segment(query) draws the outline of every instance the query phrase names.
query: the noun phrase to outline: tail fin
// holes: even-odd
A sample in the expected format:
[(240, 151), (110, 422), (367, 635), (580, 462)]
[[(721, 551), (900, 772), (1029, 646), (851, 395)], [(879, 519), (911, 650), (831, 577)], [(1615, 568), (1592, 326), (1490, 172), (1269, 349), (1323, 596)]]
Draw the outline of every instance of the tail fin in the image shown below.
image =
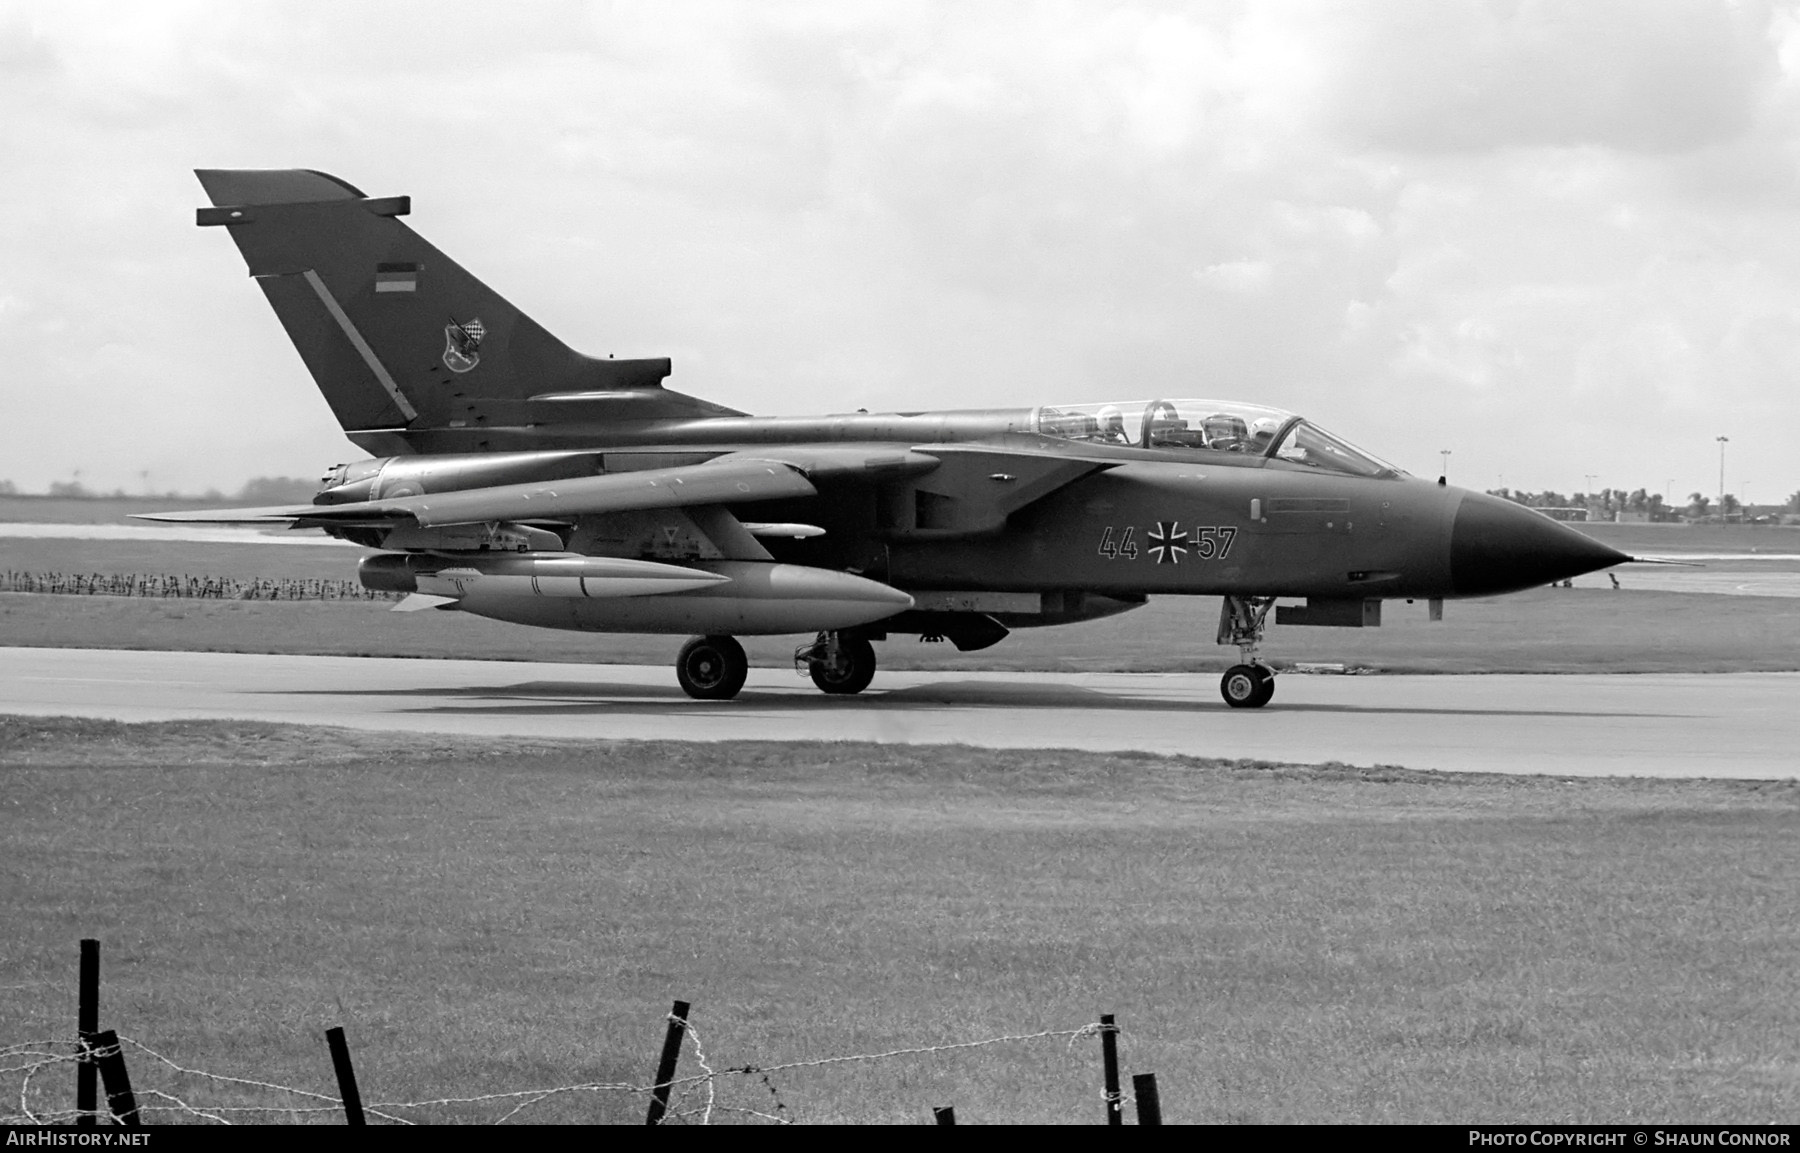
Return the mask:
[(566, 423), (586, 424), (741, 414), (661, 388), (671, 366), (669, 359), (601, 360), (575, 352), (396, 218), (410, 212), (410, 197), (370, 198), (337, 177), (309, 170), (197, 170), (213, 206), (198, 211), (199, 225), (225, 225), (346, 433), (370, 451), (426, 447), (518, 447), (521, 441), (501, 430)]

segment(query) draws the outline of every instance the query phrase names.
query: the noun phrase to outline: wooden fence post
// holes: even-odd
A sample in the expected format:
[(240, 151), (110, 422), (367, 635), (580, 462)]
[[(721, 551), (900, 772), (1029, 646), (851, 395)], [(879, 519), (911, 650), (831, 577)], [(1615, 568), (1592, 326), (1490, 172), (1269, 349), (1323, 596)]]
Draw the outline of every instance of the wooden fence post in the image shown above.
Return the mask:
[(353, 1126), (366, 1125), (363, 1107), (343, 1028), (333, 1027), (325, 1031), (346, 1116), (346, 1124)]
[(1162, 1125), (1159, 1094), (1154, 1073), (1135, 1074), (1132, 1079), (1138, 1120), (1138, 1125), (1157, 1126)]
[(941, 1126), (956, 1126), (955, 1107), (947, 1106), (934, 1108), (933, 1112), (936, 1123)]
[(82, 1049), (77, 1065), (76, 1108), (78, 1112), (76, 1127), (89, 1128), (98, 1127), (97, 1068), (87, 1038), (98, 1031), (99, 943), (97, 939), (82, 939), (80, 943), (78, 983), (78, 1022), (77, 1033)]
[(664, 1117), (677, 1065), (690, 1006), (687, 1002), (675, 1001), (671, 1010), (669, 1024), (660, 1058), (657, 1074), (646, 1122), (650, 1126), (659, 1125)]
[(1100, 1020), (1103, 1055), (1104, 1095), (1108, 1126), (1121, 1126), (1123, 1121), (1117, 1046), (1117, 1035), (1119, 1031), (1115, 1023), (1115, 1016), (1111, 1014), (1102, 1014)]
[(97, 1061), (107, 1094), (109, 1110), (121, 1126), (132, 1128), (142, 1128), (142, 1122), (131, 1086), (120, 1043), (115, 1031), (107, 1030), (88, 1035), (86, 1043), (98, 1052)]

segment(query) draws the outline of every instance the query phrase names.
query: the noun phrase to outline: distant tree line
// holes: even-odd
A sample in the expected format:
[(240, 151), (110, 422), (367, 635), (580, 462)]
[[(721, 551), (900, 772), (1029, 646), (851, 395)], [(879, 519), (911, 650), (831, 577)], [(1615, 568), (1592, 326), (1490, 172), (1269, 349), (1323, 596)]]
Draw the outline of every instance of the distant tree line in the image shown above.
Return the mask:
[(1653, 494), (1642, 488), (1631, 491), (1608, 488), (1596, 493), (1574, 492), (1566, 495), (1553, 489), (1536, 492), (1516, 491), (1505, 487), (1488, 491), (1493, 495), (1533, 508), (1581, 508), (1605, 515), (1608, 520), (1617, 513), (1638, 514), (1655, 521), (1675, 519), (1681, 514), (1667, 504), (1662, 493)]
[(0, 570), (0, 591), (9, 592), (160, 598), (179, 598), (232, 600), (348, 600), (361, 601), (398, 599), (399, 594), (365, 589), (358, 581), (314, 578), (242, 578), (165, 574), (126, 574), (33, 572)]
[[(1716, 509), (1711, 498), (1699, 492), (1690, 493), (1682, 505), (1667, 504), (1664, 495), (1651, 493), (1642, 488), (1630, 491), (1608, 488), (1592, 494), (1575, 492), (1566, 495), (1554, 490), (1535, 492), (1517, 491), (1503, 487), (1487, 491), (1493, 495), (1533, 508), (1548, 509), (1586, 509), (1601, 519), (1612, 520), (1619, 514), (1642, 517), (1654, 522), (1682, 520), (1697, 520), (1721, 516), (1728, 519), (1745, 514), (1738, 497), (1729, 493), (1723, 495)], [(1800, 514), (1800, 490), (1788, 497), (1783, 507), (1787, 513)]]
[[(317, 481), (288, 477), (256, 477), (247, 482), (236, 494), (228, 495), (213, 487), (200, 494), (186, 494), (174, 491), (131, 493), (119, 487), (109, 492), (95, 491), (77, 480), (51, 482), (45, 495), (69, 499), (125, 499), (144, 498), (174, 501), (202, 500), (219, 502), (232, 501), (264, 505), (310, 503), (320, 486)], [(0, 480), (0, 496), (33, 495), (21, 492), (11, 480)]]

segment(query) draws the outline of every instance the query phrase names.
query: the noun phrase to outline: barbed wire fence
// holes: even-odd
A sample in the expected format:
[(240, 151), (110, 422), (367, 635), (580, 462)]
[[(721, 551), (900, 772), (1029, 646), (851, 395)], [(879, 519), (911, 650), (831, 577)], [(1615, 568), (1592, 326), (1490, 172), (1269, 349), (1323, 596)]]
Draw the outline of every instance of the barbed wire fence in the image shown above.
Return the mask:
[[(647, 1097), (646, 1124), (693, 1123), (710, 1126), (716, 1116), (732, 1115), (781, 1125), (800, 1120), (783, 1098), (778, 1080), (805, 1070), (932, 1057), (1000, 1046), (1060, 1040), (1071, 1057), (1082, 1038), (1097, 1037), (1101, 1043), (1106, 1124), (1124, 1124), (1118, 1053), (1119, 1028), (1110, 1014), (1082, 1026), (784, 1062), (713, 1065), (690, 1018), (690, 1004), (681, 1000), (672, 1004), (654, 1081), (647, 1083), (589, 1081), (527, 1089), (406, 1101), (363, 1102), (343, 1028), (334, 1027), (324, 1032), (339, 1090), (338, 1096), (258, 1078), (217, 1073), (185, 1065), (142, 1041), (100, 1028), (100, 941), (86, 937), (79, 942), (76, 1034), (0, 1046), (0, 1125), (72, 1124), (86, 1128), (107, 1120), (129, 1127), (142, 1126), (147, 1116), (216, 1124), (323, 1121), (340, 1111), (350, 1125), (363, 1125), (369, 1115), (394, 1125), (444, 1120), (425, 1112), (483, 1106), (496, 1111), (489, 1123), (506, 1124), (546, 1101), (580, 1095), (617, 1094)], [(1133, 1077), (1139, 1124), (1162, 1124), (1153, 1073)], [(74, 1108), (53, 1107), (57, 1081), (46, 1074), (72, 1069), (77, 1073)], [(758, 1106), (721, 1102), (720, 1088), (729, 1084), (751, 1085)], [(690, 1050), (699, 1073), (676, 1076), (683, 1049)], [(933, 1109), (938, 1124), (955, 1124), (954, 1107)], [(274, 1095), (279, 1103), (246, 1103), (245, 1096)], [(22, 990), (52, 983), (40, 981), (0, 988)], [(139, 1084), (133, 1087), (130, 1064), (138, 1068)], [(102, 1080), (107, 1100), (102, 1108), (98, 1092)], [(5, 1088), (16, 1077), (16, 1098)], [(142, 1079), (148, 1068), (156, 1084)]]
[[(251, 1077), (223, 1074), (185, 1065), (136, 1038), (106, 1032), (82, 1040), (42, 1039), (0, 1047), (0, 1078), (18, 1078), (0, 1109), (0, 1124), (46, 1126), (110, 1121), (129, 1126), (164, 1120), (219, 1124), (324, 1122), (346, 1114), (357, 1124), (364, 1113), (392, 1125), (431, 1123), (431, 1113), (455, 1107), (490, 1107), (490, 1125), (532, 1120), (527, 1111), (547, 1100), (608, 1093), (648, 1100), (649, 1124), (711, 1124), (722, 1116), (787, 1126), (803, 1121), (784, 1100), (778, 1082), (785, 1075), (849, 1064), (924, 1058), (991, 1047), (1059, 1040), (1073, 1059), (1078, 1041), (1093, 1037), (1116, 1044), (1118, 1026), (1100, 1021), (1070, 1028), (767, 1064), (713, 1066), (690, 1019), (671, 1014), (667, 1020), (700, 1071), (683, 1077), (663, 1076), (650, 1083), (596, 1081), (412, 1101), (355, 1101), (354, 1088), (340, 1096)], [(62, 1076), (85, 1062), (97, 1065), (107, 1081), (105, 1108), (54, 1108), (45, 1103), (68, 1085)], [(720, 1100), (729, 1082), (746, 1085), (763, 1108)], [(1121, 1093), (1111, 1081), (1103, 1095), (1109, 1124), (1120, 1124)], [(278, 1099), (264, 1104), (225, 1103), (208, 1094), (264, 1094)], [(1145, 1111), (1145, 1074), (1136, 1078), (1140, 1123), (1161, 1123)], [(127, 1052), (141, 1082), (133, 1085), (124, 1074)], [(939, 1123), (954, 1123), (953, 1109), (934, 1108)]]
[(241, 578), (179, 574), (130, 574), (35, 572), (8, 570), (0, 573), (0, 592), (186, 599), (291, 601), (382, 601), (399, 599), (401, 594), (366, 589), (356, 580), (313, 578)]

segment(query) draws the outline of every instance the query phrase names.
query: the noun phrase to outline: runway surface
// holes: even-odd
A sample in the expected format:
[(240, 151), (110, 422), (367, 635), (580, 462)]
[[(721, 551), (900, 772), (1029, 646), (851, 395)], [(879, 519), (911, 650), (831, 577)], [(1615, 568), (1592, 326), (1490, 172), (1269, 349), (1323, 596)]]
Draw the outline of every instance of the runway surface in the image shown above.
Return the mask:
[(1707, 569), (1659, 569), (1642, 566), (1622, 566), (1614, 570), (1588, 574), (1572, 579), (1575, 588), (1608, 588), (1615, 577), (1620, 584), (1611, 586), (1647, 591), (1769, 597), (1800, 597), (1800, 572), (1750, 568), (1736, 569), (1726, 567), (1734, 560), (1766, 564), (1782, 562), (1784, 558), (1745, 557), (1716, 561)]
[(682, 695), (669, 668), (655, 667), (0, 647), (0, 713), (101, 717), (127, 721), (226, 718), (445, 734), (722, 741), (808, 739), (1080, 748), (1450, 770), (1602, 776), (1789, 778), (1800, 774), (1800, 673), (1701, 675), (1281, 676), (1273, 705), (1259, 711), (1228, 710), (1211, 674), (885, 673), (860, 697), (826, 697), (788, 669), (753, 669), (745, 692), (732, 702), (695, 702)]

